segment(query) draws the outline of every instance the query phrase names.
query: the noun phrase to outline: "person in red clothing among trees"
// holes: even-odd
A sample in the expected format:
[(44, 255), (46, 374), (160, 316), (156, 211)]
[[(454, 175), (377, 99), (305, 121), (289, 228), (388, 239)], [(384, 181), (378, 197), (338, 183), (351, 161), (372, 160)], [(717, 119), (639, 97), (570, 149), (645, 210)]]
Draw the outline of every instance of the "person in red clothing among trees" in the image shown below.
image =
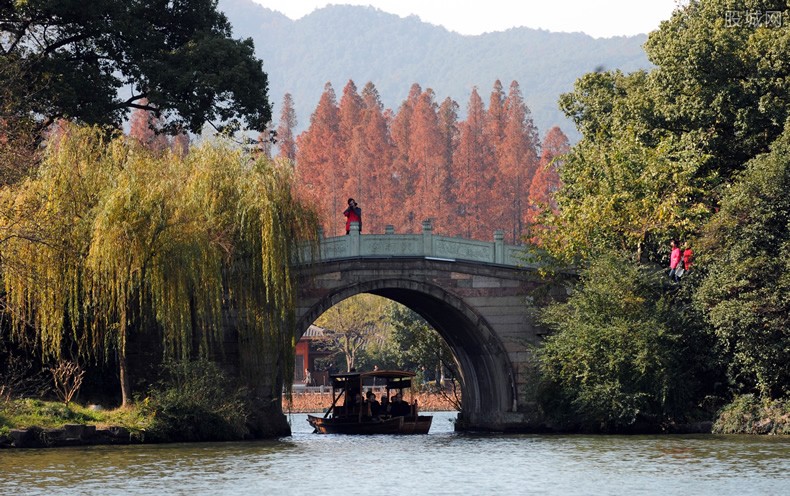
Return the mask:
[(353, 221), (359, 223), (359, 230), (361, 233), (362, 227), (361, 214), (361, 209), (358, 205), (353, 198), (348, 198), (348, 208), (342, 213), (346, 218), (346, 234), (349, 234), (350, 230), (350, 226)]
[(688, 273), (691, 267), (693, 258), (693, 251), (690, 246), (690, 244), (687, 240), (683, 245), (682, 257), (682, 261), (685, 273)]
[(680, 247), (678, 245), (677, 241), (673, 239), (671, 242), (670, 265), (670, 270), (669, 275), (670, 279), (675, 282), (679, 282), (679, 277), (676, 271), (680, 268), (680, 264), (682, 256)]

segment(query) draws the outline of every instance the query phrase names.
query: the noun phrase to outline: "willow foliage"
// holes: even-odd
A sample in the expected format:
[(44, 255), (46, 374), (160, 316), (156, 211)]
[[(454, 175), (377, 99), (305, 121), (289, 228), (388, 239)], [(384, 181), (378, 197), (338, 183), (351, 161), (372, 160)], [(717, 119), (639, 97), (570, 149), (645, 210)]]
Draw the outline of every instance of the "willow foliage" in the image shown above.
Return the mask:
[(101, 360), (116, 351), (123, 360), (128, 334), (144, 329), (159, 329), (167, 356), (178, 358), (209, 354), (218, 349), (223, 324), (231, 314), (238, 330), (243, 369), (253, 377), (274, 364), (279, 373), (290, 374), (295, 290), (289, 262), (298, 257), (297, 242), (314, 237), (315, 227), (313, 211), (295, 202), (291, 195), (291, 171), (219, 142), (196, 147), (184, 158), (174, 155), (156, 157), (121, 138), (105, 141), (99, 129), (71, 128), (50, 145), (38, 175), (16, 187), (4, 189), (0, 197), (2, 242), (0, 267), (16, 339), (32, 338), (45, 357), (56, 357), (74, 348), (83, 356)]

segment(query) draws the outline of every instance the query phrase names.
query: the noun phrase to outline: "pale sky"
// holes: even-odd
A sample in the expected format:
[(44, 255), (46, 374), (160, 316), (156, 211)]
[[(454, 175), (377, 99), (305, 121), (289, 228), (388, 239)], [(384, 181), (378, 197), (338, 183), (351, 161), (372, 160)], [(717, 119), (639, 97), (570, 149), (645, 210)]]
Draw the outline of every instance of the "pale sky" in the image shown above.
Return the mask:
[(679, 0), (479, 0), (475, 1), (427, 0), (254, 0), (255, 2), (295, 20), (329, 4), (371, 5), (383, 11), (404, 17), (415, 14), (424, 22), (442, 26), (451, 31), (466, 35), (478, 35), (486, 32), (501, 31), (514, 27), (527, 27), (559, 32), (583, 32), (594, 37), (606, 37), (647, 33), (658, 28), (661, 21), (669, 18)]

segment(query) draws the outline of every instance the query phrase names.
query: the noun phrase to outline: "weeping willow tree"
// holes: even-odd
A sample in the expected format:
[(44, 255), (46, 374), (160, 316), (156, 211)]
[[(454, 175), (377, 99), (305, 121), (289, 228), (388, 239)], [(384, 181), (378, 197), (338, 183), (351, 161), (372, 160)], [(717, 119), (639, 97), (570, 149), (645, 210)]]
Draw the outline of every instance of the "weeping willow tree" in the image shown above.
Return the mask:
[[(5, 304), (12, 321), (12, 338), (38, 348), (44, 359), (58, 358), (67, 352), (91, 360), (117, 359), (123, 405), (132, 399), (127, 360), (127, 341), (134, 333), (154, 328), (161, 333), (165, 358), (183, 359), (217, 352), (222, 331), (229, 321), (237, 328), (242, 372), (251, 382), (275, 385), (277, 381), (261, 381), (261, 374), (292, 375), (295, 289), (289, 262), (297, 259), (299, 242), (315, 238), (316, 226), (314, 213), (291, 197), (291, 169), (275, 165), (221, 142), (195, 147), (185, 158), (177, 155), (155, 156), (121, 137), (106, 139), (100, 129), (70, 127), (51, 141), (36, 176), (0, 192), (0, 274), (3, 280)], [(278, 396), (280, 391), (257, 391), (261, 395)]]

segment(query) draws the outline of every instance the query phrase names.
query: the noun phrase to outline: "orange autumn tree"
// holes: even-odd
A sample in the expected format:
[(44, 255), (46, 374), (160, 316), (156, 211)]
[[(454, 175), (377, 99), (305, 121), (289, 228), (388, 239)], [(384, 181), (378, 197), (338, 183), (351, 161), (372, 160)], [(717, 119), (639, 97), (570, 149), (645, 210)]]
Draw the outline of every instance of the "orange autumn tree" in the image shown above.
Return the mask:
[[(413, 194), (406, 201), (405, 205), (409, 217), (417, 226), (424, 220), (429, 219), (437, 220), (442, 217), (447, 201), (446, 195), (448, 174), (444, 166), (444, 143), (437, 113), (438, 107), (435, 101), (433, 90), (428, 89), (420, 94), (413, 111), (410, 129), (411, 129), (409, 156), (410, 165), (413, 172), (414, 184)], [(434, 226), (438, 232), (445, 232), (447, 227), (440, 224)]]
[[(501, 81), (496, 79), (489, 97), (489, 106), (487, 112), (487, 120), (485, 128), (485, 139), (491, 149), (493, 170), (496, 171), (492, 180), (492, 185), (497, 188), (497, 177), (506, 159), (503, 155), (507, 152), (507, 148), (502, 144), (505, 140), (505, 131), (507, 123), (506, 104), (506, 98)], [(490, 225), (488, 230), (504, 229), (507, 225), (506, 219), (503, 219), (508, 205), (498, 190), (492, 190), (491, 200), (489, 204), (491, 209)], [(483, 239), (490, 239), (491, 232), (483, 233)]]
[(505, 106), (506, 98), (501, 82), (496, 79), (489, 98), (489, 106), (487, 112), (487, 120), (485, 130), (485, 135), (494, 155), (494, 159), (499, 163), (502, 150), (501, 144), (504, 140), (505, 136), (505, 129), (507, 121), (506, 108)]
[(340, 234), (345, 232), (344, 226), (341, 222), (342, 212), (346, 206), (344, 189), (347, 177), (343, 166), (341, 142), (339, 130), (340, 126), (339, 112), (334, 91), (331, 84), (327, 82), (315, 112), (311, 115), (310, 126), (297, 138), (297, 159), (298, 195), (310, 204), (315, 206), (319, 214), (327, 236)]
[[(343, 94), (340, 101), (338, 111), (340, 120), (339, 135), (341, 146), (340, 150), (343, 172), (344, 183), (342, 189), (345, 198), (354, 197), (361, 207), (365, 208), (365, 214), (369, 213), (364, 197), (368, 196), (368, 182), (366, 176), (366, 156), (359, 148), (365, 146), (361, 134), (361, 121), (364, 102), (360, 95), (354, 82), (349, 80), (343, 90)], [(367, 222), (369, 215), (364, 215), (362, 228), (366, 230), (369, 226)], [(341, 211), (345, 210), (347, 203), (344, 203)], [(337, 218), (343, 220), (342, 216)]]
[(512, 81), (505, 103), (505, 124), (503, 138), (498, 147), (498, 170), (496, 176), (495, 190), (501, 198), (496, 204), (498, 208), (495, 225), (505, 229), (506, 241), (513, 243), (520, 243), (525, 232), (524, 226), (528, 207), (529, 190), (533, 176), (538, 164), (538, 142), (537, 131), (533, 123), (530, 111), (523, 99), (518, 82)]
[(414, 164), (410, 156), (411, 151), (412, 117), (419, 98), (422, 93), (422, 88), (415, 82), (411, 87), (407, 98), (399, 107), (391, 122), (390, 133), (394, 145), (393, 172), (394, 181), (393, 200), (400, 207), (394, 212), (396, 217), (395, 228), (400, 232), (417, 232), (416, 220), (412, 217), (413, 213), (405, 208), (406, 201), (414, 195), (415, 183), (415, 177)]
[(527, 228), (530, 234), (530, 242), (539, 245), (541, 244), (541, 232), (550, 227), (541, 223), (541, 214), (549, 212), (557, 213), (557, 205), (553, 195), (560, 187), (559, 169), (562, 163), (562, 158), (570, 149), (568, 138), (557, 125), (549, 130), (545, 137), (541, 148), (542, 150), (539, 166), (534, 175), (529, 192), (529, 206), (527, 214)]
[[(166, 135), (161, 132), (163, 120), (153, 112), (141, 107), (131, 111), (129, 136), (133, 138), (146, 148), (157, 154), (163, 153), (170, 148), (170, 144)], [(139, 104), (144, 107), (149, 107), (147, 99), (143, 99)]]
[(458, 215), (457, 200), (454, 188), (455, 180), (453, 173), (453, 157), (458, 144), (459, 129), (458, 124), (458, 115), (459, 105), (447, 96), (440, 106), (438, 112), (439, 128), (441, 136), (443, 153), (442, 166), (446, 172), (444, 196), (446, 200), (442, 210), (437, 217), (437, 222), (442, 228), (441, 232), (452, 235), (458, 235)]
[[(419, 232), (421, 221), (431, 217), (436, 233), (490, 240), (495, 229), (505, 229), (508, 242), (521, 243), (528, 234), (528, 224), (534, 222), (534, 206), (528, 200), (540, 163), (538, 134), (517, 82), (513, 81), (506, 96), (500, 81), (494, 82), (487, 111), (476, 87), (470, 96), (465, 120), (459, 121), (459, 105), (448, 97), (439, 106), (434, 92), (415, 83), (396, 112), (383, 106), (378, 92), (371, 81), (359, 93), (353, 81), (348, 80), (338, 105), (329, 82), (307, 128), (294, 142), (299, 193), (321, 212), (327, 236), (343, 234), (345, 201), (353, 196), (363, 208), (363, 232), (380, 234), (389, 223), (400, 233)], [(540, 177), (535, 184), (536, 197), (544, 198), (537, 193), (549, 179)], [(290, 104), (285, 101), (281, 125), (291, 117), (284, 116)]]
[(379, 94), (372, 82), (368, 82), (363, 89), (361, 94), (363, 105), (355, 132), (349, 145), (349, 160), (358, 167), (358, 173), (350, 178), (346, 189), (349, 195), (355, 198), (363, 209), (363, 227), (366, 233), (383, 233), (386, 225), (395, 223), (393, 212), (402, 207), (394, 203), (394, 195), (390, 194), (393, 189), (392, 164), (393, 146), (389, 137), (388, 126)]
[(477, 92), (477, 88), (473, 88), (467, 108), (467, 119), (459, 124), (459, 141), (453, 159), (453, 192), (457, 201), (458, 223), (455, 234), (478, 239), (486, 239), (491, 237), (490, 230), (493, 211), (491, 189), (494, 180), (493, 155), (490, 144), (486, 139), (487, 116), (482, 100)]

